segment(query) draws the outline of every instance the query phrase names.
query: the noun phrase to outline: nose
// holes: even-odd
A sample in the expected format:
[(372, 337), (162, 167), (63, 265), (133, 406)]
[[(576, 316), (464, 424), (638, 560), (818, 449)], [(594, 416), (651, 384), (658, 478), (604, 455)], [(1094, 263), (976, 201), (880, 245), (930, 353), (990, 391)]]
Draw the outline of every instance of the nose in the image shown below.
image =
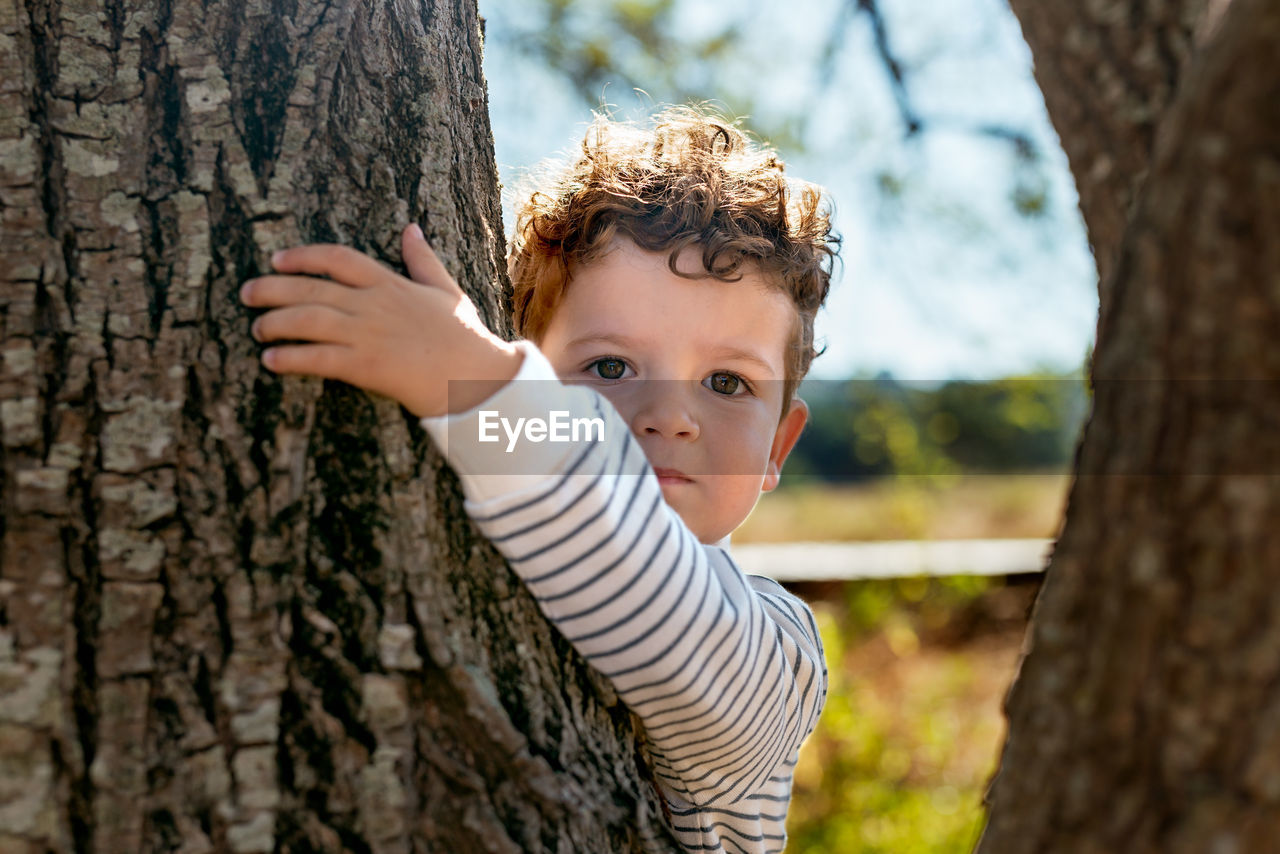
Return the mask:
[(688, 382), (652, 380), (646, 383), (630, 421), (632, 432), (639, 436), (661, 436), (692, 441), (697, 438), (700, 432), (698, 420), (693, 410), (693, 403), (689, 390), (685, 388)]

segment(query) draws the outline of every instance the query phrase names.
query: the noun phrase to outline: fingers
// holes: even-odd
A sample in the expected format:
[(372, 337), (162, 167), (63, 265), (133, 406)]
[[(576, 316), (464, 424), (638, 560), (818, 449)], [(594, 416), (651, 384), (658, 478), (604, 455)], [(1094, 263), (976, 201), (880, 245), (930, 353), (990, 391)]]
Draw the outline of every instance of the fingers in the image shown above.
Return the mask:
[(440, 288), (459, 294), (463, 293), (426, 240), (420, 227), (416, 224), (410, 224), (402, 233), (402, 254), (409, 276), (415, 282)]
[(266, 308), (306, 303), (323, 304), (346, 311), (350, 301), (351, 287), (327, 280), (302, 276), (273, 276), (269, 275), (247, 281), (241, 288), (240, 297), (244, 305), (257, 308)]
[(359, 287), (368, 287), (396, 274), (369, 256), (348, 247), (330, 244), (314, 244), (282, 250), (272, 255), (272, 265), (279, 272), (326, 276), (348, 286)]
[(347, 373), (350, 366), (351, 348), (338, 344), (297, 344), (271, 347), (262, 353), (262, 362), (267, 368), (276, 373), (285, 374), (303, 374), (347, 381)]
[(352, 322), (352, 317), (336, 309), (323, 305), (307, 304), (303, 305), (292, 305), (272, 310), (258, 317), (253, 323), (251, 330), (253, 337), (260, 342), (287, 340), (327, 343), (346, 343)]

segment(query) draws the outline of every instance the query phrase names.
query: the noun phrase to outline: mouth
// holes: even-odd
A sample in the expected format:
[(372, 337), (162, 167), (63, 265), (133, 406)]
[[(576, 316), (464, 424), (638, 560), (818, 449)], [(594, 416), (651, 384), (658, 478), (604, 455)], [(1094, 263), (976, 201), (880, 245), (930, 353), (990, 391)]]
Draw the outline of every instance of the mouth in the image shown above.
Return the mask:
[(694, 482), (688, 476), (676, 469), (668, 468), (655, 468), (654, 471), (657, 476), (659, 483), (664, 486), (675, 484), (688, 484)]

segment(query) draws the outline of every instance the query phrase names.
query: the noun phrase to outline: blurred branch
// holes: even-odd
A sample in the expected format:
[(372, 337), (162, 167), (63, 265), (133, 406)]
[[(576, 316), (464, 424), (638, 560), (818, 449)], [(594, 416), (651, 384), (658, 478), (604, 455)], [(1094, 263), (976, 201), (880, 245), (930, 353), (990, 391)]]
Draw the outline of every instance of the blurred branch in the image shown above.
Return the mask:
[[(516, 50), (557, 71), (586, 105), (606, 109), (609, 94), (618, 102), (634, 91), (662, 102), (680, 103), (711, 98), (735, 115), (755, 115), (751, 90), (729, 86), (718, 70), (744, 54), (743, 32), (754, 13), (748, 3), (740, 6), (713, 32), (693, 35), (679, 24), (680, 0), (605, 0), (595, 5), (566, 0), (509, 0), (522, 14), (502, 15), (501, 39)], [(1034, 172), (1042, 160), (1038, 143), (1026, 129), (973, 117), (924, 113), (913, 96), (913, 78), (921, 61), (917, 52), (904, 54), (895, 45), (892, 9), (884, 0), (850, 0), (836, 4), (832, 19), (818, 38), (812, 88), (785, 116), (754, 116), (754, 130), (777, 147), (795, 151), (804, 148), (811, 124), (830, 114), (824, 99), (830, 96), (843, 57), (848, 54), (852, 22), (864, 15), (870, 28), (873, 56), (882, 69), (903, 128), (903, 140), (921, 140), (931, 131), (950, 132), (1008, 143), (1016, 160), (1016, 184), (1010, 199), (1021, 214), (1039, 215), (1046, 205), (1045, 179)], [(890, 198), (902, 194), (901, 179), (883, 172), (878, 187)]]
[(905, 130), (905, 137), (910, 138), (932, 129), (946, 129), (1010, 142), (1019, 158), (1027, 163), (1040, 159), (1037, 144), (1026, 131), (1012, 126), (992, 123), (972, 122), (941, 116), (923, 117), (915, 106), (909, 92), (906, 66), (893, 49), (888, 25), (878, 0), (851, 0), (841, 6), (819, 57), (817, 80), (818, 95), (825, 94), (834, 77), (835, 64), (845, 44), (849, 24), (856, 14), (865, 14), (871, 27), (876, 54), (884, 69)]
[(927, 121), (929, 129), (945, 129), (976, 136), (982, 136), (1008, 142), (1012, 144), (1019, 158), (1028, 162), (1038, 160), (1039, 151), (1036, 143), (1025, 130), (1007, 125), (987, 122), (974, 122), (947, 116), (932, 116)]
[[(819, 95), (826, 91), (835, 75), (836, 61), (845, 47), (847, 31), (856, 11), (852, 5), (841, 4), (819, 57), (816, 72), (816, 81)], [(816, 111), (811, 108), (806, 112), (812, 114)]]
[(907, 89), (901, 64), (891, 48), (886, 23), (876, 0), (854, 0), (857, 10), (867, 15), (871, 25), (877, 54), (885, 68), (889, 78), (891, 88), (906, 130), (906, 136), (913, 136), (922, 129), (922, 121), (912, 105)]

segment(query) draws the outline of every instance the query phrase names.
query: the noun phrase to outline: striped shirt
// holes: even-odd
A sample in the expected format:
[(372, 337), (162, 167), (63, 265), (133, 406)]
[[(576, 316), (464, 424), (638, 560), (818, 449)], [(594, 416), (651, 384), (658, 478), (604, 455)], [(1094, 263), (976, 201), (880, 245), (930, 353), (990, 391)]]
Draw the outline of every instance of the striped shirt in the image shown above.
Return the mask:
[[(814, 727), (825, 697), (827, 680), (820, 640), (812, 613), (805, 604), (768, 579), (743, 574), (724, 546), (701, 544), (663, 499), (661, 488), (641, 448), (614, 407), (592, 388), (560, 385), (551, 365), (532, 343), (519, 342), (524, 358), (517, 377), (473, 411), (422, 421), (461, 479), (468, 513), (526, 583), (547, 618), (604, 675), (643, 724), (659, 788), (667, 802), (675, 834), (686, 851), (775, 852), (783, 850), (793, 770), (801, 742)], [(552, 410), (604, 420), (606, 441), (523, 443), (516, 454), (506, 452), (506, 440), (480, 442), (483, 411), (509, 418), (545, 418)]]

